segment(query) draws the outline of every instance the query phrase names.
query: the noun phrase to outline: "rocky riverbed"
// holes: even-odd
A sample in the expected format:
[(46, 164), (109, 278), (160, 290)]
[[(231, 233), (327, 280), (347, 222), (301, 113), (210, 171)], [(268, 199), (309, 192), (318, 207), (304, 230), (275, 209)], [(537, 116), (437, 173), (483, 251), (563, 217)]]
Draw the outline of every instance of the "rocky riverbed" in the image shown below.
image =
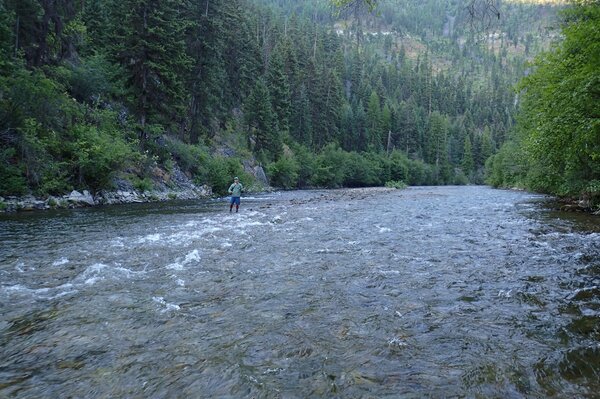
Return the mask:
[(48, 212), (24, 212), (0, 215), (0, 398), (106, 397), (353, 398), (444, 397), (491, 398), (595, 398), (599, 389), (600, 278), (600, 228), (595, 217), (585, 212), (563, 212), (550, 205), (548, 196), (479, 186), (424, 187), (289, 191), (244, 196), (239, 213), (231, 213), (225, 200), (172, 201)]

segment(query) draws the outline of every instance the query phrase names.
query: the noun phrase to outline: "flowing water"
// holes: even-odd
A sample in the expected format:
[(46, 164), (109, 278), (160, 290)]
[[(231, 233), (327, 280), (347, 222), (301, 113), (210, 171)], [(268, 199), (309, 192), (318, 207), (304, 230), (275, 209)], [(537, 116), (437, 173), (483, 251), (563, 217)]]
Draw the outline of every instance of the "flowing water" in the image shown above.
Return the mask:
[(307, 397), (372, 398), (472, 397), (489, 398), (600, 397), (600, 225), (598, 217), (553, 212), (543, 196), (479, 187), (430, 187), (401, 190), (369, 189), (272, 193), (243, 199), (239, 214), (230, 214), (225, 200), (159, 203), (0, 216), (0, 398), (303, 398)]

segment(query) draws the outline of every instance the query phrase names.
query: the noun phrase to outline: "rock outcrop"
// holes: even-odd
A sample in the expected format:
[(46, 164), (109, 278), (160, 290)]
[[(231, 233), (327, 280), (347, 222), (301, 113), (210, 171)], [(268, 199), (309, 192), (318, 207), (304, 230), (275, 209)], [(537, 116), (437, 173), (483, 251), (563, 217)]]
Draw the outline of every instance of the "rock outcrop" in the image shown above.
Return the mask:
[(32, 196), (18, 197), (0, 197), (0, 212), (28, 211), (50, 209), (78, 208), (102, 205), (163, 201), (177, 199), (193, 199), (206, 198), (212, 196), (212, 189), (206, 185), (198, 186), (178, 168), (174, 168), (171, 173), (167, 173), (161, 169), (153, 172), (153, 188), (149, 190), (140, 190), (135, 188), (131, 181), (121, 178), (116, 178), (113, 182), (115, 189), (111, 190), (101, 190), (93, 194), (86, 190), (81, 191), (73, 190), (69, 194), (61, 196), (51, 196), (43, 199)]

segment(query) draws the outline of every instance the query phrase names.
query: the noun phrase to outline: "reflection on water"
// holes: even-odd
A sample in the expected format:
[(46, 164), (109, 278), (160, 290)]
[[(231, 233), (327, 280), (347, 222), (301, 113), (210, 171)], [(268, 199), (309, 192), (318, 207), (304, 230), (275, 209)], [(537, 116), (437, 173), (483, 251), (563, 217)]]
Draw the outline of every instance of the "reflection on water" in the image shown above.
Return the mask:
[(478, 187), (428, 187), (403, 190), (366, 189), (275, 193), (243, 199), (240, 214), (230, 214), (224, 200), (146, 204), (45, 213), (2, 215), (0, 221), (0, 397), (424, 397), (594, 397), (600, 388), (600, 237), (597, 217), (559, 214), (545, 208), (543, 196)]

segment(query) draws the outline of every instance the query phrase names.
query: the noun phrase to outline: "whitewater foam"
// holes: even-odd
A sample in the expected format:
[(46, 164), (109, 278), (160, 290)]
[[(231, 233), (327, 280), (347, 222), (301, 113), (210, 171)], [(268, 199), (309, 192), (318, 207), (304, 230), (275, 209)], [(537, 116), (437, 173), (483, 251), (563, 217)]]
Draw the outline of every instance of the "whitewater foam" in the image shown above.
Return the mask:
[(156, 296), (152, 298), (154, 302), (155, 302), (165, 307), (165, 308), (161, 310), (161, 313), (163, 313), (171, 311), (176, 311), (180, 310), (180, 306), (178, 305), (166, 302), (164, 298), (162, 297), (156, 297)]
[(63, 258), (60, 259), (53, 262), (52, 265), (52, 266), (56, 267), (57, 266), (61, 266), (69, 263), (70, 262), (68, 258), (63, 257)]
[(196, 249), (186, 255), (184, 260), (183, 264), (188, 264), (188, 263), (196, 261), (196, 262), (200, 261), (201, 258), (200, 257), (199, 251)]

